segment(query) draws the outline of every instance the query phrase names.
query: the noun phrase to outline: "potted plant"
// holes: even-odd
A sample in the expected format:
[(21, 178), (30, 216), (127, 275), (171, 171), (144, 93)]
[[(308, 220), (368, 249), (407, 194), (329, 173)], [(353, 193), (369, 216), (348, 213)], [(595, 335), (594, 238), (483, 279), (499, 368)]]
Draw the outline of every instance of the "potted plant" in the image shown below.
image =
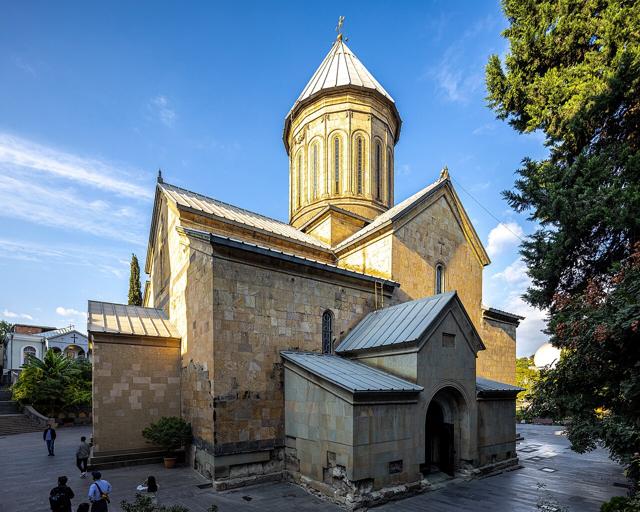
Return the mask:
[(159, 446), (165, 450), (164, 464), (166, 468), (174, 468), (177, 459), (176, 451), (190, 443), (192, 439), (191, 425), (181, 418), (175, 417), (162, 417), (160, 420), (144, 429), (142, 433), (144, 438), (150, 443)]

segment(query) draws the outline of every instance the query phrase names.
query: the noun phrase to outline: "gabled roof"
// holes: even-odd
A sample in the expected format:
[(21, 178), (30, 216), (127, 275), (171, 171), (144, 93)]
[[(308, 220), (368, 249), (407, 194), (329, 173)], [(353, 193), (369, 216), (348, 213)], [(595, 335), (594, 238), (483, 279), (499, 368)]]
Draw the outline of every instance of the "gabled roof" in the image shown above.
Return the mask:
[(159, 183), (157, 187), (179, 206), (207, 214), (222, 220), (247, 226), (252, 229), (259, 230), (272, 235), (278, 235), (285, 238), (321, 249), (330, 250), (328, 245), (288, 224), (242, 208), (166, 183)]
[(85, 338), (88, 336), (78, 331), (72, 326), (62, 328), (51, 331), (48, 331), (40, 334), (40, 336), (47, 339), (51, 339), (60, 336), (74, 332)]
[(418, 341), (449, 303), (457, 297), (456, 292), (449, 292), (407, 302), (394, 306), (382, 309), (369, 313), (345, 338), (336, 349), (336, 353), (344, 353), (409, 343)]
[(491, 396), (498, 397), (513, 397), (525, 389), (519, 387), (497, 381), (492, 380), (481, 377), (476, 377), (476, 390), (478, 397), (487, 397)]
[(363, 393), (417, 393), (423, 390), (423, 387), (362, 363), (332, 355), (307, 352), (282, 351), (281, 356), (286, 360), (291, 362), (315, 375), (344, 389), (354, 394)]
[(148, 336), (158, 338), (170, 338), (179, 339), (180, 335), (171, 323), (164, 311), (160, 309), (95, 301), (88, 300), (88, 321), (87, 332), (92, 333), (102, 333), (119, 335)]
[(462, 204), (455, 191), (448, 173), (443, 171), (439, 179), (393, 207), (377, 217), (370, 223), (334, 247), (334, 251), (338, 252), (349, 247), (356, 242), (397, 221), (409, 214), (429, 200), (434, 194), (443, 189), (447, 190), (452, 201), (454, 210), (458, 213), (462, 228), (465, 234), (482, 265), (488, 265), (490, 261), (489, 257)]

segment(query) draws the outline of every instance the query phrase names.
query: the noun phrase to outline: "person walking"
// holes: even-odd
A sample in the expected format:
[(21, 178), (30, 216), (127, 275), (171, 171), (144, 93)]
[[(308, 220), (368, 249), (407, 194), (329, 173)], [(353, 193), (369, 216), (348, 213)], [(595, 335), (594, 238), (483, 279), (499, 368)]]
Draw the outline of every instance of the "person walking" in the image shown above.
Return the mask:
[(45, 441), (48, 451), (48, 456), (54, 456), (54, 447), (56, 436), (56, 432), (54, 428), (49, 423), (43, 433), (43, 440)]
[(74, 497), (74, 493), (67, 485), (68, 480), (66, 476), (60, 476), (58, 479), (58, 485), (50, 491), (49, 501), (52, 512), (72, 512), (72, 506), (71, 501)]
[(102, 479), (102, 474), (98, 471), (93, 471), (92, 475), (94, 482), (89, 486), (88, 498), (91, 503), (91, 512), (108, 512), (108, 505), (110, 501), (109, 494), (112, 490), (111, 484), (107, 481)]
[(86, 436), (81, 436), (81, 442), (76, 451), (76, 464), (81, 474), (81, 478), (86, 478), (87, 469), (87, 465), (88, 459), (90, 455), (91, 445), (86, 442)]
[(137, 490), (138, 491), (145, 494), (150, 497), (153, 504), (157, 506), (157, 494), (159, 487), (157, 484), (155, 477), (150, 475), (143, 484), (138, 485)]

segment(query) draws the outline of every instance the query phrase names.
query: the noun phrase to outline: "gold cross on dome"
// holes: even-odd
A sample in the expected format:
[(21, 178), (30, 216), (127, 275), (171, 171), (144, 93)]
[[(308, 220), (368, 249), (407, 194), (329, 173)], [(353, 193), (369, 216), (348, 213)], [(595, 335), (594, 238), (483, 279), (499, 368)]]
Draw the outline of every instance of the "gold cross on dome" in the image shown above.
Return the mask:
[(338, 23), (335, 30), (338, 34), (338, 39), (341, 40), (342, 38), (342, 28), (345, 18), (344, 16), (339, 16)]

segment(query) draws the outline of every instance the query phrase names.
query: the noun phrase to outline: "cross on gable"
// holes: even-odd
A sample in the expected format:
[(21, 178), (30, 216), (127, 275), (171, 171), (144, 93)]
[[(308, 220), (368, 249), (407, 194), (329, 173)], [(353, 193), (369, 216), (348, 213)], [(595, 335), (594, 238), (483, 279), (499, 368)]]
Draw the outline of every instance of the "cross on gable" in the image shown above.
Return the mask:
[(75, 332), (74, 332), (71, 338), (73, 339), (73, 343), (75, 344), (76, 342), (77, 336)]

